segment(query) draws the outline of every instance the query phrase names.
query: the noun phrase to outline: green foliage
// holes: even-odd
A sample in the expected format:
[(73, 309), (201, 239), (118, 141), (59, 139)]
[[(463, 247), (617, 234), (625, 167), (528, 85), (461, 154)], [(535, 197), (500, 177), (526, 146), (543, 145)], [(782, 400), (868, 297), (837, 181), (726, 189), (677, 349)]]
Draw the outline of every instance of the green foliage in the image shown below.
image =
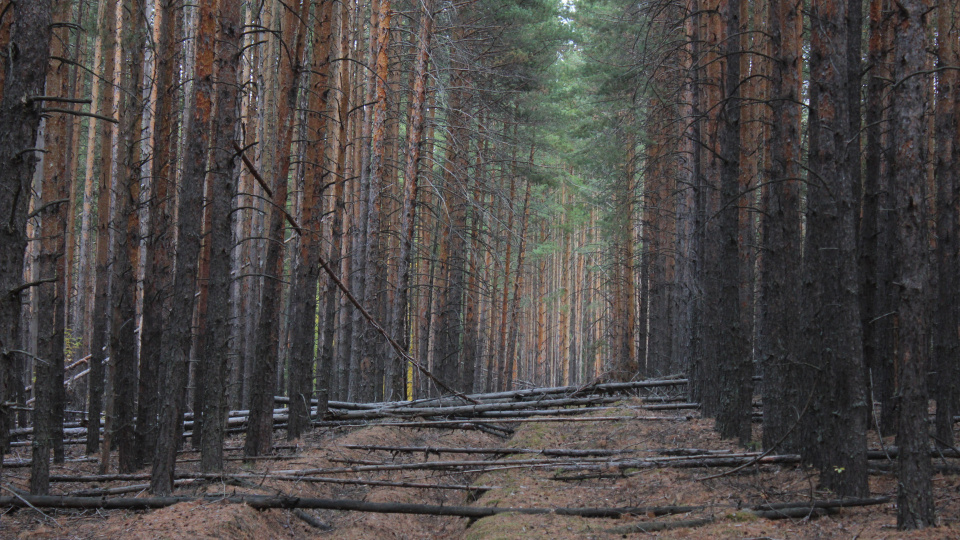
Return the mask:
[(64, 358), (69, 360), (74, 358), (82, 348), (83, 342), (83, 335), (74, 336), (72, 328), (66, 328), (64, 332)]

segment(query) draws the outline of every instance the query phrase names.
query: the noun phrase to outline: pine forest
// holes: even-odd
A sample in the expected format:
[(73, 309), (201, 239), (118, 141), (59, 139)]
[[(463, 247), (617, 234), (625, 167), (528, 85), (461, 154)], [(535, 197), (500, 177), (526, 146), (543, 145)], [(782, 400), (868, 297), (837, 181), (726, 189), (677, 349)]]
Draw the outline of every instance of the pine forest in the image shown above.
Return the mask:
[[(960, 2), (956, 0), (31, 0), (0, 0), (0, 449), (0, 507), (5, 514), (26, 506), (36, 522), (0, 523), (0, 536), (38, 531), (93, 509), (156, 508), (219, 495), (269, 516), (291, 515), (304, 531), (338, 530), (349, 511), (409, 514), (440, 527), (437, 537), (526, 537), (502, 512), (520, 512), (527, 529), (565, 514), (621, 534), (689, 527), (680, 537), (715, 537), (741, 514), (691, 514), (699, 519), (642, 521), (664, 513), (630, 503), (478, 498), (507, 477), (471, 475), (460, 463), (456, 477), (386, 473), (414, 445), (429, 465), (431, 444), (481, 449), (523, 444), (539, 456), (567, 456), (561, 468), (519, 456), (506, 459), (568, 488), (561, 475), (593, 470), (576, 478), (628, 494), (641, 469), (677, 465), (650, 455), (604, 468), (594, 463), (638, 449), (599, 450), (597, 439), (564, 446), (563, 430), (614, 428), (609, 419), (626, 413), (677, 436), (718, 445), (676, 453), (689, 485), (786, 485), (783, 474), (804, 478), (798, 507), (753, 508), (746, 526), (767, 526), (783, 514), (797, 526), (823, 514), (850, 516), (850, 506), (886, 504), (887, 528), (957, 534), (960, 400)], [(488, 483), (485, 489), (409, 485), (369, 491), (255, 491), (269, 474), (285, 475), (276, 461), (325, 449), (322, 476), (336, 467), (378, 471), (380, 486), (415, 482)], [(331, 453), (334, 434), (375, 442), (385, 432), (398, 436), (391, 461), (369, 461), (393, 435), (359, 453)], [(83, 474), (95, 489), (77, 492), (67, 476)]]

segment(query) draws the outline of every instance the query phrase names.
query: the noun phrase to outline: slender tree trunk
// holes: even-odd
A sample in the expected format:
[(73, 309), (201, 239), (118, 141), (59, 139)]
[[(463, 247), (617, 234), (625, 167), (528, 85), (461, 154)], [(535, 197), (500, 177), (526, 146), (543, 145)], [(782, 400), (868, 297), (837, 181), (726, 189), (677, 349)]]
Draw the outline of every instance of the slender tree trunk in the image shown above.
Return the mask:
[(763, 374), (762, 388), (764, 413), (763, 446), (768, 449), (779, 443), (779, 452), (797, 452), (800, 447), (799, 419), (804, 406), (798, 388), (804, 379), (804, 371), (798, 363), (797, 348), (798, 313), (795, 304), (795, 292), (800, 289), (801, 243), (801, 223), (799, 194), (800, 160), (800, 90), (802, 57), (800, 51), (801, 12), (798, 5), (780, 0), (769, 0), (769, 32), (772, 40), (771, 85), (771, 117), (779, 120), (771, 124), (771, 159), (763, 192), (762, 244), (759, 275), (760, 287), (757, 354)]
[[(936, 401), (936, 435), (942, 445), (954, 445), (953, 419), (960, 404), (960, 359), (960, 333), (960, 274), (956, 271), (960, 266), (960, 207), (960, 173), (956, 170), (960, 162), (960, 148), (956, 136), (960, 128), (960, 101), (956, 94), (960, 89), (960, 72), (946, 68), (938, 76), (935, 129), (935, 159), (937, 187), (936, 200), (936, 270), (937, 276), (936, 313), (932, 320), (934, 343), (932, 365), (938, 376), (933, 390)], [(955, 4), (941, 4), (938, 10), (938, 68), (960, 65), (960, 36), (958, 8)]]
[(188, 378), (188, 365), (192, 346), (195, 297), (201, 245), (203, 206), (203, 185), (206, 174), (212, 104), (212, 65), (214, 49), (216, 2), (209, 2), (201, 5), (197, 20), (193, 88), (187, 99), (184, 127), (186, 134), (184, 149), (184, 168), (177, 198), (177, 254), (175, 262), (170, 314), (163, 337), (162, 355), (160, 361), (169, 390), (164, 393), (160, 411), (158, 438), (151, 473), (151, 491), (157, 495), (167, 495), (172, 491), (177, 452), (182, 436), (182, 423)]
[[(110, 225), (113, 220), (112, 211), (113, 207), (114, 177), (113, 163), (115, 126), (104, 121), (99, 137), (100, 157), (98, 170), (97, 235), (95, 294), (92, 311), (94, 315), (91, 327), (91, 355), (90, 362), (88, 414), (90, 421), (87, 437), (86, 449), (88, 453), (97, 452), (100, 446), (100, 420), (103, 409), (105, 369), (104, 361), (108, 354), (111, 328), (110, 317), (106, 316), (110, 305), (112, 260), (115, 253)], [(103, 49), (102, 78), (99, 82), (102, 94), (102, 114), (112, 117), (116, 115), (116, 96), (114, 88), (117, 38), (117, 6), (108, 7), (105, 2), (100, 12), (99, 31)], [(108, 462), (109, 450), (105, 448), (101, 468)]]
[(325, 150), (329, 142), (326, 138), (329, 96), (331, 92), (329, 79), (332, 36), (332, 12), (334, 1), (314, 1), (316, 22), (314, 26), (313, 62), (309, 87), (306, 138), (311, 141), (306, 150), (303, 202), (301, 224), (304, 234), (300, 235), (300, 256), (290, 294), (294, 309), (291, 324), (291, 356), (289, 386), (290, 410), (286, 437), (290, 440), (298, 438), (308, 427), (310, 406), (313, 394), (313, 377), (311, 369), (314, 364), (317, 327), (317, 291), (320, 269), (318, 260), (320, 252), (322, 206), (322, 192), (329, 177), (325, 160)]
[[(405, 330), (407, 326), (407, 313), (409, 301), (410, 272), (413, 265), (413, 256), (412, 249), (417, 218), (417, 202), (421, 161), (424, 145), (424, 118), (428, 71), (428, 63), (433, 33), (433, 0), (427, 0), (420, 8), (417, 52), (413, 75), (413, 93), (411, 97), (407, 133), (407, 151), (403, 176), (403, 191), (397, 278), (397, 289), (390, 317), (391, 323), (390, 334), (409, 350), (410, 346)], [(391, 353), (392, 363), (399, 364), (392, 369), (399, 370), (405, 366)], [(391, 376), (397, 376), (388, 368), (388, 389)]]
[[(39, 320), (37, 354), (40, 360), (35, 363), (35, 405), (30, 484), (30, 494), (40, 495), (49, 493), (49, 467), (50, 453), (59, 430), (62, 443), (63, 412), (57, 408), (58, 394), (62, 393), (64, 372), (65, 286), (65, 242), (68, 201), (68, 162), (71, 126), (67, 115), (58, 114), (46, 118), (43, 129), (44, 147), (47, 152), (43, 160), (42, 182), (39, 211), (41, 216), (39, 266), (39, 278), (44, 281), (53, 280), (37, 287)], [(53, 95), (68, 95), (70, 72), (69, 65), (59, 60), (47, 74), (46, 91)], [(70, 41), (67, 27), (60, 27), (51, 40), (50, 55), (62, 58), (70, 57), (66, 46)], [(64, 22), (70, 19), (70, 2), (62, 0), (55, 4), (53, 21)]]
[(140, 256), (140, 226), (139, 211), (140, 199), (141, 159), (143, 61), (146, 38), (146, 16), (144, 0), (125, 0), (121, 10), (121, 60), (124, 67), (120, 73), (120, 94), (118, 116), (120, 120), (119, 134), (117, 183), (115, 187), (114, 244), (116, 254), (111, 285), (113, 306), (110, 357), (114, 366), (113, 381), (115, 396), (114, 438), (119, 452), (118, 463), (120, 472), (133, 472), (139, 464), (135, 435), (135, 417), (137, 393), (138, 344), (137, 325), (137, 278)]
[[(245, 443), (245, 455), (253, 456), (269, 453), (272, 447), (274, 395), (277, 384), (277, 368), (279, 359), (280, 311), (282, 304), (284, 228), (284, 214), (287, 205), (291, 144), (294, 126), (294, 114), (299, 96), (306, 31), (305, 22), (309, 13), (310, 2), (303, 0), (295, 9), (287, 8), (284, 14), (282, 30), (283, 43), (295, 43), (292, 55), (280, 54), (278, 110), (276, 114), (278, 130), (276, 170), (272, 186), (273, 194), (268, 227), (269, 240), (265, 261), (265, 276), (261, 323), (257, 336), (256, 357), (253, 378), (262, 382), (253, 388), (249, 426)], [(275, 43), (276, 51), (281, 47), (281, 43)]]
[[(333, 268), (342, 269), (344, 265), (343, 234), (345, 214), (345, 185), (347, 181), (347, 169), (350, 99), (352, 92), (348, 61), (341, 61), (337, 66), (335, 87), (340, 91), (336, 94), (338, 121), (335, 128), (335, 164), (333, 192), (333, 216), (330, 227), (330, 254), (329, 261)], [(335, 396), (339, 400), (344, 384), (340, 362), (336, 362), (334, 344), (338, 320), (337, 302), (340, 292), (332, 278), (327, 276), (324, 283), (322, 297), (324, 315), (318, 365), (318, 417), (326, 411), (326, 401)], [(348, 59), (350, 54), (350, 5), (337, 5), (339, 58)], [(343, 316), (342, 309), (339, 314), (342, 320)], [(340, 271), (341, 280), (345, 274)]]
[(924, 72), (928, 45), (926, 17), (931, 7), (927, 0), (905, 0), (900, 2), (894, 16), (894, 75), (892, 125), (897, 141), (894, 166), (896, 211), (898, 216), (897, 241), (900, 256), (896, 282), (899, 289), (897, 356), (899, 423), (897, 434), (899, 453), (897, 525), (902, 531), (936, 526), (931, 474), (932, 469), (928, 441), (928, 401), (926, 383), (929, 359), (929, 322), (927, 310), (930, 301), (926, 198), (926, 157), (927, 133), (925, 89), (928, 84), (928, 77), (919, 73)]
[(223, 442), (225, 437), (228, 389), (226, 385), (228, 355), (231, 350), (231, 286), (231, 255), (234, 243), (233, 232), (235, 225), (234, 199), (237, 195), (238, 163), (234, 146), (238, 140), (239, 91), (238, 86), (242, 36), (242, 24), (240, 0), (221, 0), (218, 19), (217, 46), (214, 62), (214, 76), (216, 96), (211, 143), (211, 166), (212, 186), (209, 205), (212, 218), (210, 242), (211, 254), (206, 345), (202, 361), (208, 363), (204, 372), (205, 399), (203, 404), (204, 428), (201, 441), (201, 469), (205, 472), (220, 472), (223, 467)]
[(140, 451), (139, 460), (141, 464), (152, 458), (152, 450), (157, 444), (157, 422), (161, 397), (160, 360), (164, 322), (168, 312), (170, 291), (173, 281), (172, 265), (174, 232), (172, 228), (173, 206), (174, 199), (172, 189), (175, 184), (176, 166), (176, 118), (174, 108), (179, 86), (176, 74), (179, 70), (179, 43), (176, 38), (176, 19), (181, 9), (180, 0), (157, 0), (157, 15), (156, 85), (155, 126), (153, 137), (153, 153), (151, 177), (150, 212), (150, 232), (145, 246), (147, 263), (144, 276), (144, 295), (141, 340), (139, 399), (138, 403), (136, 443)]

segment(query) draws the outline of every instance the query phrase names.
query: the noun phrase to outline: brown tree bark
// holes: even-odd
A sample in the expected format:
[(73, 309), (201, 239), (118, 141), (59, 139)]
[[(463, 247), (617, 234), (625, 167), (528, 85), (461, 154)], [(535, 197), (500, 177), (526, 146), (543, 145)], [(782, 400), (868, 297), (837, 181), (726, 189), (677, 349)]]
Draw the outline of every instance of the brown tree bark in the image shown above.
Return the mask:
[[(276, 117), (278, 134), (276, 159), (272, 182), (272, 207), (269, 212), (268, 241), (264, 267), (265, 278), (260, 329), (257, 335), (256, 354), (253, 377), (262, 382), (253, 388), (249, 426), (244, 448), (245, 455), (254, 456), (269, 453), (272, 447), (274, 398), (277, 380), (277, 371), (279, 355), (280, 315), (282, 299), (284, 235), (284, 214), (287, 205), (291, 147), (294, 125), (294, 112), (297, 106), (304, 61), (304, 47), (310, 2), (304, 0), (297, 4), (285, 7), (282, 28), (282, 43), (294, 44), (292, 53), (280, 55), (277, 108)], [(283, 45), (276, 42), (274, 50), (278, 52)]]
[[(334, 84), (338, 91), (335, 95), (337, 106), (337, 124), (331, 131), (335, 148), (335, 166), (333, 182), (333, 216), (330, 227), (330, 252), (329, 261), (334, 268), (340, 269), (340, 279), (344, 276), (343, 229), (347, 216), (345, 200), (349, 137), (349, 115), (352, 90), (349, 70), (350, 42), (350, 6), (341, 4), (336, 7), (338, 27), (337, 38), (339, 45), (339, 62), (336, 66), (336, 80)], [(337, 307), (340, 294), (334, 280), (328, 276), (323, 285), (322, 299), (324, 313), (318, 364), (318, 416), (325, 411), (325, 402), (331, 398), (340, 399), (340, 393), (345, 387), (343, 363), (337, 361), (334, 345), (339, 320), (345, 318), (343, 309), (338, 313)]]
[(779, 0), (770, 0), (768, 4), (769, 22), (767, 30), (771, 37), (771, 117), (778, 120), (772, 123), (769, 144), (771, 155), (763, 189), (762, 240), (759, 274), (760, 288), (758, 306), (757, 354), (763, 374), (762, 388), (764, 421), (763, 446), (768, 449), (779, 443), (779, 450), (786, 453), (799, 451), (799, 427), (800, 413), (805, 405), (797, 388), (806, 375), (798, 362), (797, 330), (800, 324), (795, 303), (795, 292), (800, 289), (801, 247), (800, 183), (801, 119), (800, 101), (802, 56), (801, 47), (802, 13), (796, 4)]
[[(424, 135), (428, 69), (428, 64), (433, 34), (433, 0), (428, 0), (420, 5), (416, 60), (413, 69), (413, 86), (410, 101), (407, 132), (406, 156), (403, 173), (403, 190), (397, 275), (397, 290), (389, 317), (391, 326), (389, 333), (409, 350), (408, 334), (405, 330), (410, 322), (407, 314), (409, 302), (410, 274), (413, 263), (413, 244), (416, 225), (421, 162), (425, 143)], [(398, 364), (393, 370), (387, 369), (388, 389), (391, 377), (397, 369), (403, 370), (404, 364), (391, 353), (389, 362)]]
[(178, 186), (177, 209), (177, 254), (175, 262), (170, 314), (164, 336), (160, 362), (168, 388), (160, 408), (158, 439), (151, 471), (151, 491), (158, 495), (167, 495), (172, 491), (177, 452), (182, 436), (182, 423), (188, 377), (188, 364), (192, 345), (195, 298), (201, 243), (203, 207), (203, 186), (206, 173), (212, 103), (212, 67), (214, 48), (216, 1), (201, 4), (195, 31), (196, 38), (192, 93), (188, 93), (184, 125), (185, 134), (182, 179)]
[(315, 346), (317, 342), (317, 291), (320, 270), (319, 263), (323, 207), (322, 194), (329, 177), (325, 151), (330, 141), (326, 138), (329, 97), (331, 93), (330, 76), (330, 56), (332, 41), (332, 21), (334, 2), (330, 0), (314, 0), (313, 55), (307, 100), (306, 138), (309, 142), (305, 154), (303, 204), (300, 225), (304, 233), (298, 237), (300, 253), (290, 294), (294, 308), (291, 323), (291, 346), (288, 394), (291, 399), (287, 433), (288, 440), (296, 439), (308, 428), (310, 419), (309, 412), (314, 388), (312, 368), (315, 362)]
[[(108, 354), (110, 325), (110, 317), (106, 316), (110, 305), (110, 279), (113, 251), (110, 228), (112, 221), (113, 166), (114, 124), (103, 122), (99, 136), (100, 159), (98, 164), (97, 225), (95, 276), (95, 295), (93, 299), (92, 312), (101, 316), (93, 316), (91, 330), (91, 348), (88, 407), (89, 426), (86, 447), (87, 454), (97, 452), (100, 447), (100, 420), (103, 409), (104, 387), (104, 361)], [(113, 117), (115, 113), (116, 96), (114, 87), (117, 37), (117, 6), (108, 7), (104, 2), (98, 9), (99, 16), (98, 31), (103, 50), (101, 67), (102, 78), (99, 82), (102, 94), (101, 114)]]
[(121, 51), (120, 92), (118, 115), (120, 121), (117, 160), (117, 182), (115, 186), (115, 211), (113, 219), (115, 257), (111, 281), (112, 325), (110, 340), (111, 362), (114, 366), (115, 416), (113, 420), (113, 436), (118, 448), (118, 464), (120, 472), (131, 472), (139, 466), (139, 452), (135, 438), (135, 417), (137, 394), (138, 345), (136, 304), (141, 235), (139, 213), (141, 168), (142, 164), (141, 147), (143, 104), (142, 99), (144, 55), (146, 40), (146, 16), (144, 0), (125, 0), (121, 9)]
[(443, 186), (448, 222), (440, 228), (441, 253), (445, 253), (445, 267), (439, 267), (441, 287), (438, 299), (436, 341), (433, 353), (433, 374), (452, 390), (463, 391), (459, 363), (462, 347), (464, 286), (465, 282), (465, 242), (467, 209), (465, 175), (467, 169), (468, 135), (467, 126), (468, 116), (465, 110), (469, 81), (466, 73), (462, 71), (463, 65), (454, 66), (450, 82), (451, 93), (448, 99), (447, 122), (448, 136), (443, 179)]

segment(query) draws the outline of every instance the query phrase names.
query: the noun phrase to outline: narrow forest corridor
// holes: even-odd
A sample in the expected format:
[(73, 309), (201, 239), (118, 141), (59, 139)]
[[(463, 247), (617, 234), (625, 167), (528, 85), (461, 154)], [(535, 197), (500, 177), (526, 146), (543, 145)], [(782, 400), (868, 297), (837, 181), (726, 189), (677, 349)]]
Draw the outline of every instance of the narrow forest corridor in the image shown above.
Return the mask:
[[(229, 447), (253, 464), (290, 444), (342, 444), (327, 431), (337, 422), (420, 416), (531, 416), (502, 404), (545, 399), (545, 416), (612, 408), (691, 411), (689, 440), (755, 451), (744, 459), (807, 467), (825, 500), (873, 500), (876, 445), (896, 445), (896, 525), (901, 531), (948, 525), (934, 481), (956, 481), (955, 457), (960, 396), (960, 8), (958, 0), (648, 0), (32, 0), (0, 0), (0, 446), (14, 468), (23, 463), (17, 448), (29, 448), (30, 476), (12, 488), (1, 465), (0, 485), (15, 497), (55, 495), (63, 463), (89, 463), (102, 475), (146, 475), (152, 496), (171, 496), (188, 480), (210, 480), (230, 468)], [(183, 477), (182, 451), (198, 450), (196, 477)], [(508, 432), (483, 423), (490, 438)], [(643, 394), (663, 383), (671, 392)]]

